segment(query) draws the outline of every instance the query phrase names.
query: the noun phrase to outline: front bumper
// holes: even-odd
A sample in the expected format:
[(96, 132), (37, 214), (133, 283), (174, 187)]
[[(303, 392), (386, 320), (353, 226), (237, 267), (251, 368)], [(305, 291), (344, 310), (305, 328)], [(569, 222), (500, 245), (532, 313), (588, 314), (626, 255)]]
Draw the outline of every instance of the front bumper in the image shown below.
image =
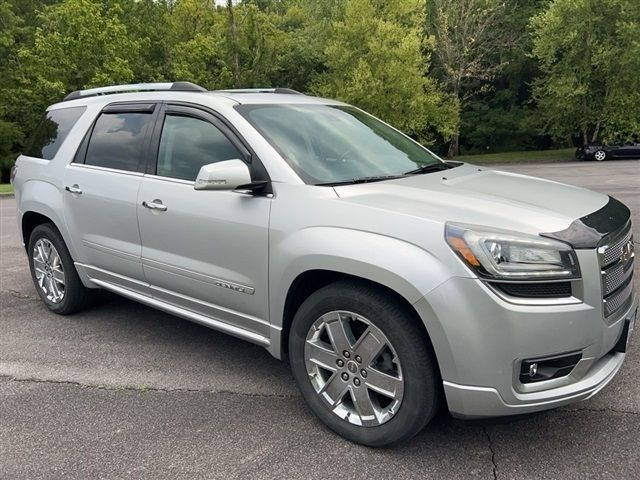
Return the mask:
[[(581, 298), (549, 305), (528, 305), (512, 303), (496, 294), (480, 280), (456, 277), (449, 280), (421, 299), (415, 306), (429, 331), (439, 364), (449, 410), (454, 416), (472, 418), (520, 414), (543, 410), (590, 398), (607, 385), (620, 369), (625, 357), (624, 353), (612, 352), (623, 332), (626, 318), (637, 309), (639, 299), (633, 298), (630, 306), (614, 321), (604, 321), (602, 314), (602, 293), (595, 251), (578, 251), (583, 272), (582, 291)], [(522, 360), (576, 351), (582, 352), (582, 358), (569, 375), (535, 383), (521, 384), (519, 377)]]
[(509, 403), (503, 399), (497, 389), (489, 387), (480, 387), (465, 385), (460, 385), (446, 381), (442, 381), (449, 409), (453, 416), (460, 418), (473, 418), (492, 417), (523, 414), (550, 409), (591, 398), (607, 385), (615, 376), (621, 367), (625, 357), (625, 353), (610, 353), (597, 361), (588, 374), (579, 381), (575, 383), (545, 391), (522, 394), (514, 392), (517, 402)]

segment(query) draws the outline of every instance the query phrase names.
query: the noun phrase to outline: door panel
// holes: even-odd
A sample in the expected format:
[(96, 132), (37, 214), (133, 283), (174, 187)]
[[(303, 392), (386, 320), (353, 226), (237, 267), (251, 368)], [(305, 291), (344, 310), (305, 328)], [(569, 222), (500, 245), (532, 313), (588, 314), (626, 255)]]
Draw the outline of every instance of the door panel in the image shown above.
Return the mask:
[(70, 165), (65, 172), (65, 186), (76, 186), (83, 192), (78, 195), (65, 190), (65, 215), (67, 226), (75, 243), (76, 249), (81, 257), (77, 261), (138, 280), (144, 280), (141, 262), (141, 246), (137, 220), (136, 203), (142, 175), (134, 173), (113, 172), (102, 169), (95, 169), (90, 167)]
[[(271, 198), (255, 197), (227, 191), (196, 191), (190, 182), (145, 175), (137, 202), (142, 245), (142, 261), (145, 275), (154, 296), (182, 307), (264, 335), (268, 335), (268, 299), (267, 282), (268, 250), (268, 227)], [(146, 208), (141, 203), (158, 200), (167, 207), (165, 211)]]
[(158, 157), (147, 168), (138, 198), (138, 216), (142, 245), (142, 260), (144, 273), (154, 297), (218, 320), (264, 336), (269, 336), (268, 311), (268, 229), (271, 199), (264, 196), (253, 196), (227, 191), (194, 190), (194, 181), (201, 166), (230, 159), (246, 159), (247, 151), (235, 136), (215, 117), (209, 113), (184, 105), (164, 105), (162, 116), (153, 133), (153, 147)]
[(143, 173), (146, 163), (151, 130), (155, 119), (155, 104), (119, 104), (107, 106), (97, 118), (78, 151), (74, 160), (65, 170), (65, 220), (79, 256), (76, 260), (89, 267), (86, 272), (94, 278), (148, 294), (141, 262), (141, 244), (137, 218), (137, 200)]

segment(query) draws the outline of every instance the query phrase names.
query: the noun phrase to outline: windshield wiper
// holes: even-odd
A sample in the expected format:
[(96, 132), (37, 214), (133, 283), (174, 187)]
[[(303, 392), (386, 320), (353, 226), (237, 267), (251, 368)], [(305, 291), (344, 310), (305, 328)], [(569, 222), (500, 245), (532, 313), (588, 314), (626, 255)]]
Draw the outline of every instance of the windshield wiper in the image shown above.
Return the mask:
[(352, 184), (357, 184), (374, 182), (387, 180), (394, 179), (402, 178), (406, 176), (406, 174), (396, 175), (383, 175), (377, 176), (357, 177), (350, 180), (341, 181), (335, 182), (321, 183), (315, 185), (319, 186), (334, 186)]
[(436, 163), (424, 165), (414, 170), (406, 172), (405, 175), (409, 175), (429, 173), (445, 170), (449, 169), (454, 168), (462, 164), (462, 163), (454, 164), (446, 162), (439, 162), (441, 163)]

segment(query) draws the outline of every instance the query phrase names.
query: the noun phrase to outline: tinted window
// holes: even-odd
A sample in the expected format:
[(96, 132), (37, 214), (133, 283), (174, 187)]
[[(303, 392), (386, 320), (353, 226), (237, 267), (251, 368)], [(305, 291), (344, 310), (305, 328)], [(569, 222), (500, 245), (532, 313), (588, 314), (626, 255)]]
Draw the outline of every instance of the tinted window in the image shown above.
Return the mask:
[(160, 142), (157, 167), (157, 175), (187, 180), (195, 180), (201, 166), (225, 160), (242, 158), (240, 153), (223, 133), (212, 124), (206, 121), (192, 117), (173, 115), (166, 115)]
[(71, 107), (54, 110), (47, 112), (35, 130), (34, 130), (25, 150), (25, 155), (50, 160), (54, 157), (60, 147), (71, 129), (87, 107)]
[(145, 134), (152, 117), (151, 113), (103, 113), (98, 119), (94, 127), (87, 150), (85, 164), (129, 171), (137, 171), (143, 159), (145, 151)]

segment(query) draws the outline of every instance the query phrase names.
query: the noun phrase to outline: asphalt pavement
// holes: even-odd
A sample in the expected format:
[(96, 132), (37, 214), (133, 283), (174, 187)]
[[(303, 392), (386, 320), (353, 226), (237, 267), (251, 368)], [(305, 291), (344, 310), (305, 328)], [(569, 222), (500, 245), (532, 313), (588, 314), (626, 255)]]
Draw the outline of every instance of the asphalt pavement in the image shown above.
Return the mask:
[[(83, 479), (318, 478), (362, 479), (439, 478), (529, 479), (640, 478), (640, 335), (635, 341), (617, 378), (593, 399), (556, 410), (524, 417), (462, 422), (442, 413), (419, 437), (392, 449), (372, 449), (349, 443), (326, 429), (303, 404), (286, 364), (275, 360), (264, 349), (110, 294), (104, 294), (97, 307), (66, 318), (48, 312), (34, 290), (16, 228), (14, 198), (0, 198), (0, 479)], [(611, 194), (632, 207), (635, 237), (640, 239), (640, 161), (613, 161), (601, 163), (574, 163), (500, 166), (496, 168), (543, 177)]]

